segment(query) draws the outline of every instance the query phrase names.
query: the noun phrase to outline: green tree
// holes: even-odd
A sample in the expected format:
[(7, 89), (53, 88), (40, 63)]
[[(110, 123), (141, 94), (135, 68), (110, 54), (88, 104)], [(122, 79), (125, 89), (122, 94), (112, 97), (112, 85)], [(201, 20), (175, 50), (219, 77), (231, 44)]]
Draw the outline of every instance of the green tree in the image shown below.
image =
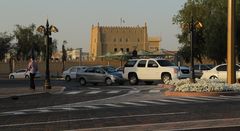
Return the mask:
[[(186, 62), (189, 62), (190, 60), (189, 55), (190, 57), (190, 47), (191, 42), (190, 38), (192, 19), (194, 20), (194, 23), (198, 21), (204, 24), (204, 22), (203, 20), (206, 12), (202, 7), (201, 9), (201, 4), (202, 0), (188, 0), (185, 4), (183, 8), (178, 13), (178, 14), (173, 17), (173, 23), (176, 24), (180, 25), (182, 33), (177, 35), (177, 37), (181, 46), (181, 47), (178, 53), (182, 55)], [(202, 62), (202, 58), (205, 54), (206, 53), (205, 50), (202, 50), (205, 46), (206, 45), (203, 34), (204, 30), (204, 28), (200, 28), (195, 30), (195, 39), (194, 44), (195, 42), (194, 49), (194, 58), (201, 62)]]
[(5, 58), (5, 54), (8, 53), (8, 52), (12, 46), (11, 41), (12, 41), (14, 37), (12, 35), (8, 35), (5, 31), (4, 33), (0, 33), (0, 60), (3, 60)]
[[(173, 20), (174, 24), (182, 25), (182, 23), (189, 23), (190, 18), (193, 16), (194, 20), (196, 20), (202, 22), (204, 27), (202, 30), (198, 30), (196, 33), (197, 38), (195, 47), (196, 47), (194, 50), (196, 55), (194, 57), (198, 59), (201, 63), (201, 58), (205, 56), (213, 60), (217, 63), (224, 63), (226, 59), (226, 54), (227, 48), (226, 50), (227, 42), (227, 0), (188, 0), (185, 4), (183, 8), (178, 12), (178, 14), (173, 17)], [(179, 42), (182, 46), (181, 48), (186, 48), (190, 45), (188, 40), (187, 37), (188, 37), (187, 32), (185, 26), (181, 26), (182, 32), (182, 33), (177, 35)], [(237, 17), (235, 18), (239, 18), (240, 16), (238, 8), (239, 8), (239, 1), (237, 1)], [(237, 19), (237, 23), (239, 23), (239, 19)], [(186, 50), (182, 53), (187, 53)], [(185, 49), (180, 49), (180, 51), (184, 50)]]
[[(44, 42), (44, 34), (38, 33), (36, 31), (36, 26), (33, 24), (29, 26), (28, 27), (19, 25), (16, 25), (16, 30), (14, 30), (14, 34), (17, 40), (16, 47), (18, 59), (26, 60), (31, 54), (31, 50), (33, 49), (34, 50), (34, 54), (40, 57), (44, 57), (46, 53), (46, 46)], [(57, 40), (53, 39), (50, 46), (50, 55), (51, 55), (53, 51), (57, 49)]]

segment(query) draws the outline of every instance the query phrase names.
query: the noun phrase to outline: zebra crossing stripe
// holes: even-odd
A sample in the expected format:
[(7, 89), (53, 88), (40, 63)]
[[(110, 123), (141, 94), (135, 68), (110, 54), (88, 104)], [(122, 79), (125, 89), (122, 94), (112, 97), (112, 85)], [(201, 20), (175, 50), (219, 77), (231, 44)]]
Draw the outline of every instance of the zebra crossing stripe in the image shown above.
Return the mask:
[(166, 99), (163, 99), (159, 100), (155, 100), (161, 102), (174, 103), (182, 104), (186, 104), (187, 102), (178, 101)]
[(162, 105), (166, 105), (168, 103), (164, 103), (152, 101), (148, 101), (144, 100), (145, 101), (141, 101), (139, 102), (150, 104), (155, 104)]
[(217, 99), (208, 97), (191, 97), (191, 99), (194, 99), (204, 101), (211, 101), (216, 100), (217, 102)]
[(103, 105), (114, 107), (122, 107), (124, 106), (113, 104), (105, 104)]
[(72, 95), (81, 93), (83, 91), (73, 91), (72, 92), (68, 92), (65, 94), (69, 95)]
[(91, 91), (87, 93), (85, 94), (96, 94), (101, 92), (103, 91)]
[(14, 111), (10, 112), (5, 112), (2, 114), (11, 115), (18, 115), (27, 114), (25, 112), (21, 111)]
[(51, 110), (45, 109), (40, 109), (36, 111), (39, 111), (37, 112), (44, 113), (51, 112)]
[(175, 97), (171, 98), (171, 99), (183, 101), (192, 102), (204, 102), (196, 99), (191, 99), (188, 97), (187, 99), (186, 97), (180, 98), (173, 98)]
[(132, 90), (128, 92), (132, 94), (133, 93), (139, 93), (141, 91), (139, 90)]
[(159, 90), (149, 90), (149, 93), (159, 93), (161, 91)]
[(60, 109), (71, 111), (78, 110), (75, 108), (69, 107), (65, 107)]
[(112, 94), (119, 93), (121, 91), (119, 90), (115, 90), (107, 92), (108, 94)]
[(101, 107), (90, 105), (88, 106), (84, 106), (82, 107), (93, 109), (97, 109), (101, 108)]
[(147, 106), (144, 104), (137, 103), (131, 102), (122, 102), (122, 104), (130, 105), (141, 106)]

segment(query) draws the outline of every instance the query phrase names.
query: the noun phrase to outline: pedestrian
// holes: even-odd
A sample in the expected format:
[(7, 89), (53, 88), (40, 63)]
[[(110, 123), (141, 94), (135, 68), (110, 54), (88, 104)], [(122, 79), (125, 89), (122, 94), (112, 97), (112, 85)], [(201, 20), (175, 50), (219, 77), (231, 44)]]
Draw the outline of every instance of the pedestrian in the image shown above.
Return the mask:
[(31, 57), (31, 58), (28, 64), (27, 71), (31, 72), (30, 73), (30, 89), (36, 90), (35, 89), (35, 84), (34, 80), (35, 74), (36, 74), (38, 70), (38, 66), (36, 61), (35, 61), (34, 57)]

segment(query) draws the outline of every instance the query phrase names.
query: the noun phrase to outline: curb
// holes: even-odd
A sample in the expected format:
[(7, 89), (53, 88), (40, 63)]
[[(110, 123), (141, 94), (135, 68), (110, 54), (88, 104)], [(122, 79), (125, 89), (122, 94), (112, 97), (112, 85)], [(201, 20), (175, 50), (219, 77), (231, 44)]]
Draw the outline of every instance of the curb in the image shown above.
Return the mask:
[(190, 96), (188, 97), (192, 96), (190, 97), (195, 96), (233, 96), (240, 95), (240, 92), (177, 92), (171, 91), (167, 91), (163, 94), (166, 96), (174, 96), (183, 97)]

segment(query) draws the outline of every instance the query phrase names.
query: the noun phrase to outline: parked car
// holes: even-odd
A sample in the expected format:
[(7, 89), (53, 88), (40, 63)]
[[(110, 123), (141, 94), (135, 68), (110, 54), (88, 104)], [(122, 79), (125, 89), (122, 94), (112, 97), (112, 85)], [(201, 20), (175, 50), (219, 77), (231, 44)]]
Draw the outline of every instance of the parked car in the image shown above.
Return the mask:
[(195, 77), (197, 78), (201, 78), (202, 74), (203, 76), (203, 71), (209, 70), (213, 68), (215, 66), (211, 64), (196, 64), (195, 66), (194, 64), (194, 69)]
[[(20, 69), (14, 72), (9, 74), (9, 79), (29, 79), (30, 77), (30, 72), (28, 71), (26, 72), (27, 69)], [(40, 72), (39, 71), (35, 74), (35, 78), (40, 78), (41, 76)]]
[[(203, 75), (202, 75), (201, 79), (218, 79), (226, 81), (227, 79), (227, 64), (221, 64), (219, 65), (218, 65), (210, 70), (203, 71)], [(237, 79), (240, 78), (240, 66), (238, 65), (235, 66), (236, 72), (236, 77)]]
[(78, 81), (79, 79), (80, 85), (86, 85), (88, 83), (93, 83), (95, 85), (99, 83), (105, 83), (106, 85), (110, 85), (114, 83), (116, 83), (123, 84), (124, 80), (122, 77), (122, 74), (118, 73), (114, 68), (98, 66), (93, 66), (95, 67), (87, 67), (83, 72), (79, 72), (78, 71), (77, 76)]
[(76, 75), (78, 71), (79, 72), (83, 71), (86, 67), (87, 66), (73, 66), (67, 69), (68, 70), (63, 71), (62, 76), (66, 81), (71, 81), (72, 79), (76, 79)]
[(151, 58), (147, 59), (129, 59), (125, 65), (124, 68), (123, 72), (123, 76), (124, 78), (129, 80), (129, 83), (133, 85), (138, 84), (139, 80), (143, 81), (147, 84), (151, 84), (155, 81), (161, 80), (165, 83), (170, 80), (174, 79), (178, 79), (189, 78), (190, 76), (190, 71), (188, 67), (179, 66), (179, 67), (174, 65), (174, 64), (167, 60), (162, 59), (158, 59)]

